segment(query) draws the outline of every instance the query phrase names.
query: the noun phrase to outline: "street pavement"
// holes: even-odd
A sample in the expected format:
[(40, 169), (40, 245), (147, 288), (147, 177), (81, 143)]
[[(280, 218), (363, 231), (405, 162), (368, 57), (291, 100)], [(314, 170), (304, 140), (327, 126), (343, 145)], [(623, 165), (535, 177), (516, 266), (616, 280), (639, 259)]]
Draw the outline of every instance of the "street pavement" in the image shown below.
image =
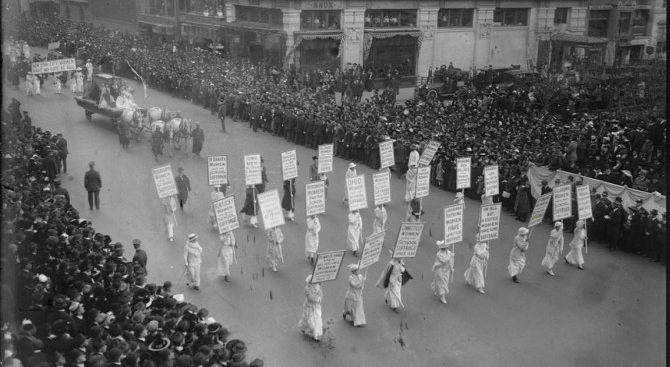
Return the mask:
[[(170, 163), (176, 175), (177, 167), (183, 167), (193, 189), (183, 212), (179, 213), (174, 243), (167, 241), (161, 206), (150, 172), (155, 163), (146, 131), (140, 144), (133, 142), (128, 150), (121, 149), (115, 129), (107, 118), (95, 114), (89, 123), (66, 87), (60, 96), (47, 81), (40, 96), (29, 97), (3, 82), (3, 109), (14, 96), (22, 102), (22, 109), (30, 111), (34, 125), (65, 135), (69, 142), (68, 172), (61, 178), (81, 216), (93, 221), (95, 229), (124, 244), (126, 258), (133, 257), (132, 239), (139, 238), (148, 254), (149, 282), (173, 281), (173, 293), (183, 293), (191, 303), (204, 308), (248, 346), (248, 361), (259, 356), (269, 366), (532, 366), (663, 366), (666, 359), (666, 268), (642, 258), (620, 252), (609, 253), (603, 245), (590, 244), (584, 272), (559, 261), (553, 278), (540, 267), (550, 228), (544, 223), (533, 230), (525, 268), (517, 285), (507, 276), (507, 262), (514, 235), (521, 224), (503, 210), (499, 239), (490, 242), (490, 259), (485, 295), (465, 285), (463, 274), (470, 261), (480, 202), (466, 199), (464, 242), (455, 246), (455, 275), (446, 306), (430, 291), (431, 269), (437, 249), (434, 242), (442, 237), (442, 208), (453, 203), (454, 194), (431, 187), (429, 197), (423, 200), (426, 225), (416, 259), (406, 259), (407, 269), (415, 278), (402, 288), (405, 307), (396, 314), (383, 302), (383, 290), (374, 286), (391, 255), (383, 251), (380, 262), (370, 267), (364, 295), (367, 326), (357, 329), (341, 318), (349, 271), (345, 265), (359, 261), (347, 252), (338, 280), (323, 284), (323, 317), (325, 332), (323, 343), (313, 342), (296, 328), (304, 298), (305, 278), (312, 270), (304, 255), (305, 219), (304, 187), (315, 150), (297, 146), (264, 132), (253, 133), (247, 123), (226, 121), (227, 133), (221, 133), (219, 120), (200, 107), (149, 88), (148, 99), (142, 99), (142, 88), (133, 81), (136, 102), (145, 107), (159, 106), (181, 111), (184, 117), (200, 122), (206, 136), (202, 156), (228, 155), (229, 174), (238, 212), (244, 203), (243, 154), (261, 153), (270, 179), (267, 190), (282, 189), (280, 152), (296, 149), (299, 165), (296, 221), (283, 225), (285, 262), (276, 273), (263, 265), (267, 240), (263, 230), (244, 226), (235, 231), (238, 262), (228, 283), (215, 274), (218, 238), (206, 222), (211, 190), (207, 185), (206, 158), (197, 160), (179, 150), (160, 163)], [(321, 216), (320, 252), (345, 249), (348, 211), (342, 202), (347, 161), (335, 159), (328, 190), (327, 213)], [(198, 233), (204, 250), (203, 281), (200, 292), (187, 288), (183, 279), (183, 246), (189, 233)], [(404, 181), (393, 176), (391, 182), (393, 201), (389, 206), (385, 248), (392, 248), (401, 222), (405, 219)], [(101, 210), (89, 212), (82, 179), (91, 159), (102, 176)], [(357, 171), (366, 175), (370, 208), (362, 210), (364, 237), (372, 232), (372, 170), (360, 164)], [(573, 234), (565, 233), (566, 248)]]

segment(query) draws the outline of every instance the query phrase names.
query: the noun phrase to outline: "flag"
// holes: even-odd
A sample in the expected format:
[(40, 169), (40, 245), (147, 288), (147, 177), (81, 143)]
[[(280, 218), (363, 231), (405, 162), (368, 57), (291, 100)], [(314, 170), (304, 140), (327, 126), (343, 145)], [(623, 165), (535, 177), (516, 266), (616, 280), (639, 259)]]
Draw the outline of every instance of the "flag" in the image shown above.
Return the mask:
[(147, 88), (146, 84), (144, 80), (129, 63), (127, 59), (126, 61), (131, 70), (141, 81), (143, 86), (144, 92), (144, 98), (146, 101), (147, 97)]

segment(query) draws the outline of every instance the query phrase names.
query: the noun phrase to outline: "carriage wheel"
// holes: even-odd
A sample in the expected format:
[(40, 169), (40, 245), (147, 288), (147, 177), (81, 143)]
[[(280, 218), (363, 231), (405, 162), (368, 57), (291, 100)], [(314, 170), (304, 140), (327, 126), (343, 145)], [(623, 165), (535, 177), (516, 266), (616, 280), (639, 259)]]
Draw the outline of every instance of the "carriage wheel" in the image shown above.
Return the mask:
[(92, 121), (92, 117), (93, 113), (89, 111), (85, 111), (85, 114), (87, 121), (91, 122)]
[(438, 98), (438, 94), (436, 90), (430, 90), (427, 95), (427, 99), (432, 100), (436, 99)]

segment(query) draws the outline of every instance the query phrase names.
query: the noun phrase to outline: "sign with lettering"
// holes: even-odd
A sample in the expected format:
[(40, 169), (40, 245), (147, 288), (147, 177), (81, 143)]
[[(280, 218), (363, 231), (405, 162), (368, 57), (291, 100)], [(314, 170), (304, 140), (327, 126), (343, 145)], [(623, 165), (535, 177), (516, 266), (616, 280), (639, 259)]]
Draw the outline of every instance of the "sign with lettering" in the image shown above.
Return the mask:
[(212, 156), (207, 158), (208, 178), (208, 185), (213, 186), (224, 185), (228, 183), (227, 172), (227, 156), (224, 155), (220, 156)]
[(498, 168), (497, 164), (492, 166), (487, 166), (484, 168), (485, 190), (485, 196), (491, 196), (498, 195), (499, 191), (499, 181)]
[(326, 212), (325, 207), (326, 207), (325, 192), (325, 181), (316, 181), (314, 182), (306, 184), (306, 216), (316, 215)]
[(60, 59), (40, 62), (33, 62), (31, 65), (31, 70), (33, 74), (54, 73), (75, 70), (76, 66), (75, 59), (73, 58), (68, 58), (64, 59)]
[(590, 193), (590, 189), (589, 185), (582, 185), (576, 187), (577, 202), (578, 210), (578, 216), (579, 220), (584, 220), (589, 219), (593, 217), (592, 211), (592, 207)]
[(444, 208), (444, 238), (445, 244), (449, 244), (461, 242), (463, 239), (463, 218), (464, 206), (465, 205), (461, 204), (454, 205), (448, 206)]
[(318, 145), (318, 163), (317, 172), (322, 173), (333, 172), (333, 156), (334, 146), (335, 145), (331, 144)]
[(219, 233), (222, 234), (233, 230), (239, 228), (239, 222), (237, 213), (235, 205), (234, 196), (230, 196), (223, 199), (216, 201), (212, 204), (214, 209), (215, 217), (217, 222)]
[(365, 239), (364, 247), (359, 264), (359, 269), (366, 268), (378, 262), (380, 257), (383, 246), (385, 234), (386, 231), (382, 231), (371, 235)]
[(566, 185), (558, 186), (553, 188), (553, 221), (557, 221), (566, 218), (572, 217), (572, 200), (571, 196), (572, 192), (570, 184)]
[(262, 183), (261, 162), (261, 157), (259, 153), (254, 155), (244, 155), (245, 179), (245, 185), (256, 185)]
[(458, 190), (468, 188), (470, 188), (471, 184), (471, 157), (464, 157), (462, 158), (456, 158), (457, 171), (456, 188)]
[(527, 228), (531, 228), (536, 225), (542, 222), (542, 220), (544, 217), (550, 201), (552, 197), (552, 193), (547, 193), (539, 197), (535, 205), (531, 215), (531, 217)]
[(380, 163), (380, 168), (385, 168), (390, 167), (395, 165), (393, 142), (392, 140), (388, 140), (379, 143)]
[(322, 253), (318, 253), (315, 266), (312, 275), (311, 283), (318, 283), (335, 280), (337, 277), (342, 264), (342, 261), (346, 251), (344, 249), (340, 251), (335, 251)]
[(160, 199), (174, 195), (178, 195), (178, 192), (170, 164), (163, 166), (152, 169), (152, 173), (157, 192)]
[(280, 202), (278, 191), (275, 189), (257, 195), (259, 205), (263, 221), (263, 225), (266, 230), (272, 228), (285, 224), (284, 216)]
[(56, 50), (60, 48), (60, 41), (55, 41), (57, 42), (52, 42), (48, 43), (48, 50)]
[(349, 211), (362, 209), (367, 208), (367, 196), (366, 192), (364, 175), (359, 175), (354, 177), (346, 178), (346, 187), (348, 194)]
[(344, 1), (302, 1), (301, 6), (302, 10), (327, 10), (344, 9)]
[(284, 181), (292, 179), (298, 177), (298, 171), (296, 154), (296, 150), (293, 150), (281, 153), (282, 169), (283, 179)]
[(386, 203), (391, 202), (390, 174), (390, 172), (382, 172), (373, 174), (374, 201), (375, 206)]
[(401, 225), (393, 253), (393, 257), (396, 258), (415, 257), (416, 255), (422, 233), (425, 223), (418, 223), (412, 222), (410, 223), (401, 223)]
[(479, 231), (480, 235), (480, 241), (487, 241), (499, 238), (498, 237), (500, 224), (501, 202), (496, 204), (484, 205), (481, 206), (480, 219), (480, 227)]
[(420, 198), (425, 197), (429, 195), (430, 182), (431, 170), (431, 166), (422, 166), (424, 167), (419, 167), (417, 172), (416, 187), (415, 197)]
[(441, 144), (441, 143), (437, 141), (431, 140), (426, 146), (424, 150), (419, 159), (418, 164), (420, 166), (428, 166), (437, 152)]

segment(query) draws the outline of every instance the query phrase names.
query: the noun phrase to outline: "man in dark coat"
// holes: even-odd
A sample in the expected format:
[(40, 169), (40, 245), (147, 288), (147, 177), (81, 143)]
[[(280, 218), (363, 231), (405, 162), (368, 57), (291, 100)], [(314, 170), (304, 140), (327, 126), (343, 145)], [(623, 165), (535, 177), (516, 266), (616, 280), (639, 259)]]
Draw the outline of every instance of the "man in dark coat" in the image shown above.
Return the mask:
[(346, 133), (344, 128), (341, 123), (337, 123), (337, 125), (334, 130), (334, 134), (332, 142), (334, 145), (334, 155), (338, 157), (342, 157), (344, 153), (344, 140)]
[(200, 154), (203, 147), (204, 139), (204, 131), (200, 127), (200, 122), (195, 122), (195, 128), (191, 131), (191, 135), (193, 139), (193, 143), (192, 152), (195, 158), (201, 158)]
[(175, 183), (177, 187), (179, 204), (182, 211), (183, 211), (183, 206), (188, 199), (188, 195), (191, 190), (189, 178), (184, 174), (184, 170), (181, 166), (178, 169), (178, 175), (175, 179)]
[(46, 158), (44, 158), (42, 163), (45, 170), (46, 170), (47, 176), (51, 180), (53, 181), (58, 173), (58, 170), (55, 158), (56, 151), (52, 151), (47, 154)]
[(320, 113), (318, 113), (316, 119), (314, 126), (313, 138), (311, 146), (312, 149), (316, 149), (320, 145), (324, 144), (325, 128), (325, 124), (324, 126), (323, 118)]
[(96, 210), (100, 210), (100, 204), (99, 193), (102, 186), (101, 181), (101, 177), (98, 171), (94, 169), (95, 162), (91, 161), (89, 164), (90, 169), (86, 172), (85, 177), (85, 188), (88, 193), (88, 199), (90, 210), (93, 210), (93, 205), (95, 201)]
[(135, 254), (132, 259), (133, 264), (138, 264), (144, 271), (145, 274), (147, 274), (146, 266), (148, 260), (146, 252), (142, 249), (140, 248), (141, 246), (141, 240), (135, 238), (132, 242), (135, 249)]
[(68, 191), (65, 188), (61, 187), (61, 182), (59, 178), (54, 179), (54, 186), (56, 187), (52, 192), (52, 196), (53, 194), (54, 198), (59, 198), (59, 196), (62, 196), (62, 198), (65, 202), (65, 204), (70, 205), (70, 199)]
[(311, 115), (307, 117), (306, 117), (304, 129), (304, 144), (307, 148), (312, 146), (315, 121), (314, 123), (314, 117), (315, 116)]
[(620, 245), (620, 235), (623, 224), (626, 219), (626, 215), (622, 207), (622, 199), (619, 197), (617, 197), (612, 206), (612, 211), (604, 217), (608, 221), (607, 224), (608, 235), (609, 251), (615, 251)]
[(294, 141), (295, 117), (294, 111), (289, 110), (286, 112), (285, 123), (284, 121), (285, 138), (287, 141), (292, 142)]
[(63, 172), (66, 173), (67, 171), (67, 165), (66, 160), (69, 153), (67, 146), (67, 140), (61, 136), (63, 135), (59, 133), (57, 135), (58, 139), (56, 145), (57, 146), (60, 157), (60, 159), (62, 163)]
[(304, 137), (305, 119), (304, 113), (301, 109), (300, 111), (299, 109), (297, 117), (296, 115), (295, 134), (295, 144), (297, 144), (302, 145), (304, 141)]
[(225, 120), (227, 113), (227, 105), (228, 105), (226, 96), (222, 95), (219, 99), (218, 106), (218, 118), (219, 118), (221, 122), (222, 132), (226, 133), (225, 124)]

